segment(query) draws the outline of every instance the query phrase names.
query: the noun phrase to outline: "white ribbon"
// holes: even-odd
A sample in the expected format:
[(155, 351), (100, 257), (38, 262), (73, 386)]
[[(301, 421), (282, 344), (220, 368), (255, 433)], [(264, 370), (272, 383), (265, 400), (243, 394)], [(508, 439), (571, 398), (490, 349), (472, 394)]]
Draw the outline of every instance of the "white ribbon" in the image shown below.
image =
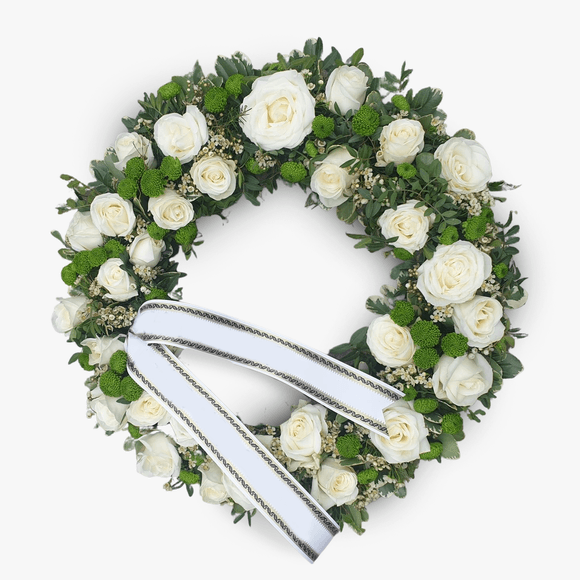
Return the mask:
[(338, 413), (384, 436), (388, 436), (383, 415), (383, 410), (403, 395), (396, 389), (323, 354), (220, 314), (178, 302), (153, 300), (145, 303), (134, 321), (126, 343), (129, 374), (171, 413), (197, 441), (239, 489), (276, 528), (313, 563), (338, 530), (338, 526), (319, 504), (315, 501), (229, 409), (180, 362), (166, 345), (202, 350), (275, 377)]

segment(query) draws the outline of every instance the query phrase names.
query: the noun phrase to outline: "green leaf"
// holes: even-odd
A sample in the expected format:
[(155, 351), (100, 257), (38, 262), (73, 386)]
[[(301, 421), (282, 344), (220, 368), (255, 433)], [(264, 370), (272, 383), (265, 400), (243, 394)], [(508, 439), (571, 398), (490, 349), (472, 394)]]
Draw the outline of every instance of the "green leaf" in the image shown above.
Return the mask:
[(349, 65), (356, 66), (361, 61), (364, 54), (364, 50), (363, 48), (359, 48), (359, 49), (355, 51), (348, 61)]
[(502, 370), (502, 374), (503, 378), (513, 378), (523, 370), (523, 366), (520, 360), (511, 353), (506, 353), (502, 359), (497, 361)]
[(452, 136), (456, 137), (460, 137), (471, 140), (475, 140), (476, 137), (474, 132), (468, 129), (462, 129), (458, 131)]
[(447, 459), (457, 459), (460, 457), (460, 453), (459, 448), (455, 439), (453, 436), (447, 433), (442, 433), (437, 439), (442, 443), (443, 447), (441, 456)]
[(352, 199), (349, 199), (337, 207), (337, 215), (339, 219), (347, 223), (353, 223), (357, 215), (355, 205)]

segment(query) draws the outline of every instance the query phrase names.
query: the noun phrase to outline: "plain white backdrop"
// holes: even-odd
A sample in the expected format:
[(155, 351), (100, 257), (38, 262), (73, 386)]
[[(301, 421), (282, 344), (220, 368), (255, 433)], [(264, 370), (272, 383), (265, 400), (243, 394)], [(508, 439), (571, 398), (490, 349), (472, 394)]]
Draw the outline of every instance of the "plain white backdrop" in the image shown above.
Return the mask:
[[(578, 262), (574, 237), (578, 230), (577, 133), (577, 40), (569, 1), (556, 0), (547, 5), (518, 2), (373, 2), (315, 7), (314, 2), (175, 2), (33, 2), (3, 11), (2, 133), (4, 264), (2, 271), (4, 309), (1, 490), (3, 539), (0, 569), (5, 578), (192, 578), (205, 575), (282, 578), (336, 576), (426, 578), (571, 578), (577, 568), (574, 552), (577, 546), (578, 376), (576, 369), (578, 310), (573, 273)], [(460, 460), (421, 465), (405, 499), (384, 499), (371, 505), (367, 531), (361, 538), (348, 529), (334, 539), (315, 565), (310, 565), (260, 517), (234, 526), (228, 508), (205, 505), (197, 495), (162, 490), (163, 480), (146, 479), (136, 473), (134, 455), (123, 450), (124, 434), (107, 437), (85, 417), (86, 372), (65, 363), (76, 349), (51, 328), (50, 317), (57, 297), (66, 294), (58, 273), (63, 264), (50, 230), (65, 232), (70, 216), (58, 216), (54, 208), (69, 196), (61, 172), (89, 181), (88, 161), (100, 158), (122, 128), (121, 117), (137, 113), (137, 99), (199, 63), (209, 73), (217, 55), (243, 51), (258, 67), (320, 35), (326, 52), (334, 45), (346, 58), (361, 46), (374, 73), (398, 72), (404, 60), (413, 70), (409, 88), (440, 87), (449, 131), (470, 127), (491, 156), (495, 178), (519, 185), (499, 211), (505, 218), (512, 209), (522, 229), (518, 265), (528, 280), (529, 303), (511, 318), (529, 337), (517, 343), (514, 353), (524, 362), (525, 372), (506, 384), (481, 424), (469, 422)], [(330, 213), (303, 208), (305, 196), (301, 189), (282, 187), (273, 196), (266, 192), (260, 209), (242, 202), (229, 213), (227, 225), (215, 217), (199, 224), (206, 243), (198, 249), (198, 258), (185, 263), (184, 296), (186, 301), (227, 313), (326, 351), (372, 320), (363, 303), (391, 279), (381, 256), (354, 249), (345, 226)], [(195, 363), (203, 379), (224, 385), (232, 406), (245, 420), (281, 419), (296, 395), (243, 369), (219, 369), (200, 357)]]

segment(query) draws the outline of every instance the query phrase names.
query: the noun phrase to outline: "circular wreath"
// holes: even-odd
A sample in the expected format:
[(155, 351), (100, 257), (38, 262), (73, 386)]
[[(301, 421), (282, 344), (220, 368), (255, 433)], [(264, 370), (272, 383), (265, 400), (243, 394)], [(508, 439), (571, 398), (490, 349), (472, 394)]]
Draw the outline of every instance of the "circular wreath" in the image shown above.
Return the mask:
[(489, 156), (470, 130), (447, 134), (440, 89), (406, 90), (411, 72), (404, 63), (399, 73), (374, 77), (359, 48), (346, 62), (335, 48), (324, 59), (322, 39), (308, 40), (304, 47), (257, 70), (242, 53), (216, 58), (215, 73), (205, 75), (197, 62), (190, 74), (174, 77), (154, 94), (144, 94), (137, 116), (122, 118), (125, 128), (101, 160), (91, 162), (94, 181), (85, 185), (69, 175), (62, 176), (75, 195), (58, 208), (59, 213), (75, 211), (65, 236), (52, 232), (66, 246), (58, 251), (68, 262), (60, 274), (71, 296), (57, 300), (52, 325), (80, 349), (70, 358), (88, 372), (88, 413), (107, 434), (128, 430), (125, 449), (136, 449), (137, 470), (144, 475), (165, 477), (167, 489), (185, 488), (190, 496), (198, 483), (203, 501), (231, 505), (235, 522), (256, 512), (189, 435), (127, 373), (124, 339), (141, 304), (153, 298), (181, 300), (177, 254), (190, 258), (201, 241), (198, 227), (206, 216), (219, 215), (243, 197), (258, 206), (262, 190), (275, 191), (278, 180), (299, 185), (306, 193), (306, 205), (331, 210), (345, 223), (361, 222), (363, 234), (348, 234), (362, 248), (399, 259), (390, 276), (398, 282), (367, 301), (366, 307), (377, 315), (369, 326), (355, 331), (349, 341), (330, 350), (330, 355), (400, 389), (405, 397), (384, 411), (390, 439), (376, 435), (318, 404), (302, 400), (282, 425), (248, 426), (342, 527), (345, 523), (362, 533), (369, 503), (384, 496), (405, 497), (406, 486), (421, 462), (458, 458), (465, 417), (479, 422), (505, 379), (515, 376), (523, 367), (510, 350), (521, 333), (510, 325), (505, 310), (523, 305), (526, 295), (515, 262), (518, 225), (497, 222), (493, 209), (499, 192), (514, 188), (502, 181), (493, 181)]

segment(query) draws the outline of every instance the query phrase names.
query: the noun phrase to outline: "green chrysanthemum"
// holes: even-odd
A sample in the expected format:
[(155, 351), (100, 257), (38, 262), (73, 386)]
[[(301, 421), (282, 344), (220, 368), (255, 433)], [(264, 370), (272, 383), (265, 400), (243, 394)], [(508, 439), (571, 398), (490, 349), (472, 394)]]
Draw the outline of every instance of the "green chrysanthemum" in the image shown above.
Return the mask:
[(151, 238), (156, 239), (154, 240), (159, 240), (163, 239), (166, 234), (167, 234), (169, 230), (163, 228), (154, 222), (152, 222), (147, 225), (147, 231)]
[(504, 263), (498, 263), (500, 264), (496, 264), (493, 268), (493, 271), (497, 278), (502, 279), (506, 276), (509, 270), (509, 266)]
[(136, 180), (132, 178), (126, 178), (118, 182), (117, 188), (117, 192), (121, 198), (128, 200), (133, 199), (138, 192), (138, 184)]
[(438, 401), (435, 399), (423, 398), (413, 400), (413, 407), (416, 412), (423, 414), (428, 414), (433, 412), (437, 409), (438, 405)]
[(368, 468), (358, 473), (357, 477), (358, 483), (362, 485), (366, 485), (374, 481), (378, 478), (378, 471), (372, 468)]
[(390, 317), (397, 325), (402, 326), (409, 326), (413, 321), (416, 317), (416, 313), (412, 304), (406, 301), (401, 300), (396, 302), (395, 302), (394, 306), (390, 313)]
[(176, 96), (180, 94), (181, 88), (179, 84), (175, 82), (171, 81), (163, 85), (158, 89), (158, 93), (160, 97), (164, 100), (169, 100)]
[(410, 386), (404, 389), (405, 396), (402, 398), (406, 401), (410, 401), (414, 400), (417, 396), (417, 391), (414, 387)]
[(209, 89), (204, 98), (204, 105), (207, 111), (211, 113), (220, 113), (225, 109), (227, 102), (228, 97), (228, 93), (226, 89), (222, 87), (213, 87)]
[(91, 250), (89, 254), (89, 260), (92, 267), (98, 267), (105, 263), (108, 260), (106, 248), (102, 247), (98, 247)]
[(143, 390), (131, 377), (127, 376), (121, 380), (119, 389), (122, 396), (128, 401), (134, 401), (138, 400), (143, 392)]
[(99, 386), (102, 392), (107, 396), (116, 397), (120, 397), (122, 393), (121, 384), (121, 378), (118, 374), (111, 370), (107, 370), (100, 376), (99, 381)]
[(435, 366), (439, 360), (439, 356), (437, 352), (434, 348), (428, 347), (421, 347), (414, 353), (413, 360), (416, 366), (422, 369), (427, 369), (431, 368)]
[(115, 372), (120, 375), (124, 374), (126, 372), (127, 364), (127, 353), (121, 349), (114, 352), (111, 356), (109, 362), (109, 367)]
[(311, 157), (315, 157), (318, 153), (318, 149), (314, 142), (310, 141), (308, 141), (305, 146), (305, 152)]
[(402, 163), (397, 166), (397, 171), (398, 175), (404, 179), (410, 179), (414, 177), (417, 173), (417, 169), (413, 165), (409, 163)]
[(300, 181), (306, 177), (307, 171), (304, 165), (300, 163), (296, 162), (286, 162), (282, 164), (280, 171), (282, 178), (287, 181), (291, 183), (296, 183)]
[(200, 478), (199, 474), (184, 470), (181, 470), (179, 476), (179, 480), (188, 485), (199, 484)]
[(242, 74), (234, 74), (228, 78), (225, 84), (225, 89), (229, 95), (237, 97), (241, 94), (242, 90), (242, 84), (245, 78)]
[(372, 136), (379, 126), (380, 122), (380, 116), (378, 112), (368, 105), (364, 104), (360, 108), (355, 114), (352, 119), (352, 128), (355, 133), (362, 136)]
[(413, 258), (413, 254), (407, 250), (403, 248), (394, 248), (393, 251), (393, 255), (398, 259), (405, 261), (412, 260)]
[(80, 365), (83, 370), (90, 371), (94, 370), (95, 366), (96, 365), (91, 365), (89, 362), (89, 354), (85, 353), (81, 353), (79, 356), (78, 361)]
[(312, 130), (316, 137), (320, 139), (324, 139), (331, 135), (334, 130), (334, 120), (330, 118), (323, 115), (318, 115), (313, 119), (312, 126)]
[(122, 243), (115, 239), (110, 239), (104, 246), (108, 258), (118, 258), (126, 251), (126, 247)]
[(178, 180), (182, 175), (182, 166), (180, 161), (177, 157), (167, 156), (163, 158), (163, 159), (160, 165), (160, 170), (169, 180), (174, 181)]
[(408, 111), (410, 110), (410, 105), (406, 98), (402, 95), (394, 95), (391, 99), (391, 101), (399, 110)]
[(441, 347), (444, 353), (449, 356), (455, 358), (462, 356), (467, 352), (468, 346), (468, 339), (463, 335), (456, 333), (449, 333), (442, 338), (441, 343)]
[(443, 433), (447, 433), (452, 435), (461, 432), (463, 429), (463, 419), (459, 414), (455, 413), (451, 413), (443, 416), (441, 425)]
[(454, 226), (448, 226), (443, 232), (439, 238), (439, 242), (443, 245), (451, 245), (459, 240), (459, 234), (457, 228)]
[(415, 344), (421, 347), (435, 347), (439, 342), (441, 333), (438, 327), (433, 321), (421, 320), (415, 323), (411, 328), (411, 335)]
[(72, 263), (74, 268), (78, 274), (85, 275), (89, 273), (92, 268), (90, 257), (90, 251), (84, 250), (77, 253), (74, 257)]
[(71, 286), (75, 284), (78, 275), (76, 270), (74, 264), (71, 263), (62, 268), (61, 273), (61, 278), (66, 285)]
[(124, 172), (127, 178), (139, 181), (146, 169), (144, 161), (141, 157), (135, 157), (127, 161)]
[(154, 198), (161, 196), (164, 192), (166, 182), (166, 178), (160, 169), (148, 169), (143, 174), (140, 181), (141, 190), (144, 195)]
[(462, 224), (464, 235), (467, 240), (472, 241), (478, 239), (483, 236), (486, 232), (487, 225), (487, 221), (484, 216), (475, 216), (468, 219)]
[(441, 456), (443, 449), (442, 443), (438, 442), (431, 442), (430, 445), (430, 451), (426, 452), (420, 454), (420, 459), (427, 460), (431, 460), (436, 459)]
[(262, 167), (261, 168), (259, 164), (254, 158), (250, 158), (246, 163), (246, 167), (249, 172), (255, 175), (258, 175), (263, 173), (267, 170), (266, 169)]
[(347, 458), (353, 458), (357, 456), (360, 450), (361, 446), (361, 442), (357, 435), (353, 433), (348, 433), (348, 434), (338, 437), (336, 441), (336, 446), (337, 450), (342, 457)]
[(161, 299), (165, 299), (169, 296), (165, 290), (158, 288), (153, 288), (149, 294), (145, 297), (145, 300)]
[(191, 245), (195, 239), (198, 233), (198, 229), (195, 222), (191, 222), (183, 227), (177, 230), (175, 234), (175, 240), (182, 246)]
[(482, 209), (482, 210), (480, 215), (485, 219), (487, 223), (494, 223), (495, 220), (493, 211), (490, 207), (486, 206), (485, 205)]

